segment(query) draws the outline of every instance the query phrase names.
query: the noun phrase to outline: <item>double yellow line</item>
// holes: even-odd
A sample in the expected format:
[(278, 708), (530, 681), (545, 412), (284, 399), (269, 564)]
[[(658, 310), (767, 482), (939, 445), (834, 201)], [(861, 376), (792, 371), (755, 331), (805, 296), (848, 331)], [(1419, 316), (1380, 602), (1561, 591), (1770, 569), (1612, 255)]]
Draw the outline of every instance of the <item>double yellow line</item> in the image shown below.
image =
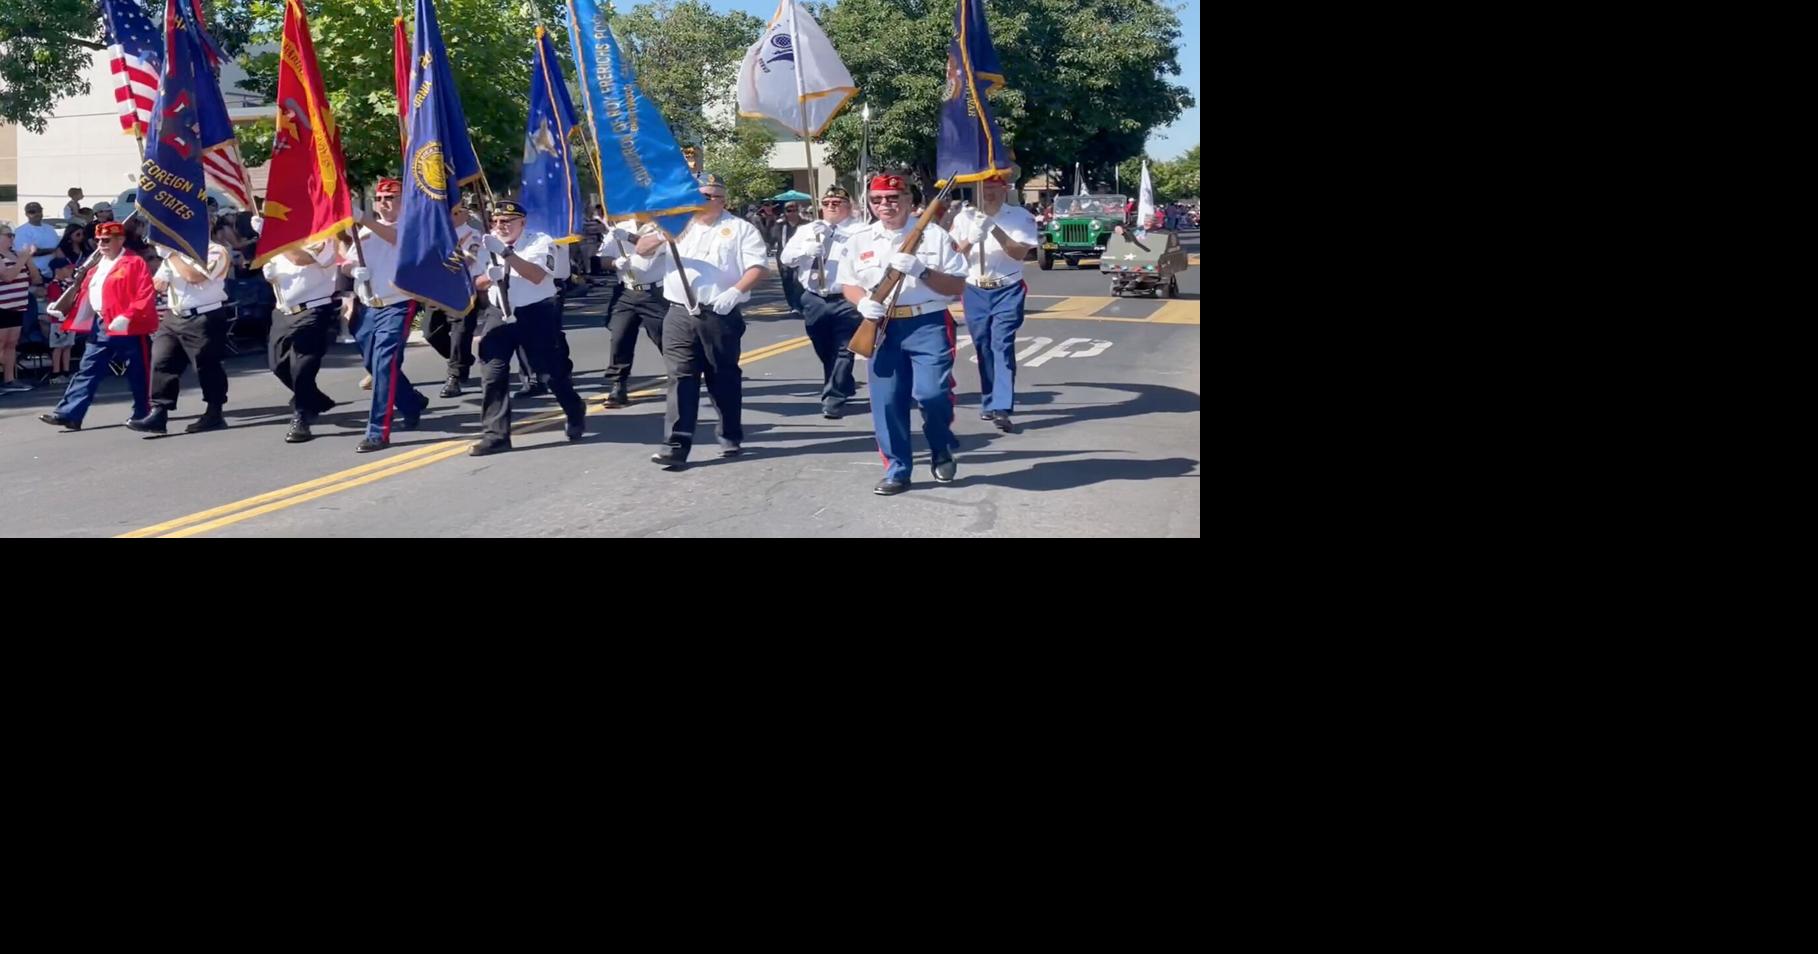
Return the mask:
[[(466, 454), (473, 442), (465, 438), (440, 441), (363, 465), (119, 535), (123, 538), (161, 537), (172, 538), (200, 535), (252, 518), (365, 485)], [(798, 337), (743, 353), (739, 359), (743, 365), (802, 348), (810, 343), (807, 337)], [(565, 420), (560, 411), (522, 420), (512, 428), (515, 436)], [(662, 395), (662, 388), (635, 391), (630, 396), (638, 398)], [(602, 405), (588, 405), (588, 413), (604, 409)]]

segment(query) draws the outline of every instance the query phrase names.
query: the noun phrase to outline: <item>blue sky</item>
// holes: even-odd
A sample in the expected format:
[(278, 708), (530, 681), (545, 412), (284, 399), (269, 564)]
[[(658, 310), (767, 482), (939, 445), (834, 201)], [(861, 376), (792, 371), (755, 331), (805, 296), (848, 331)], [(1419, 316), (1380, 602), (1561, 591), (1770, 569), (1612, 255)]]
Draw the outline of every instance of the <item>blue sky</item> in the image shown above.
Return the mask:
[[(1186, 0), (1184, 9), (1179, 10), (1182, 36), (1179, 61), (1182, 73), (1171, 79), (1187, 88), (1196, 104), (1168, 127), (1152, 132), (1148, 142), (1148, 153), (1157, 160), (1175, 158), (1199, 143), (1199, 119), (1201, 98), (1199, 52), (1199, 0)], [(766, 22), (777, 8), (777, 0), (707, 0), (710, 6), (718, 10), (744, 10)], [(617, 0), (621, 10), (636, 4), (635, 0)], [(1016, 77), (1009, 77), (1010, 85), (1015, 85)], [(1161, 0), (1174, 6), (1176, 0)]]

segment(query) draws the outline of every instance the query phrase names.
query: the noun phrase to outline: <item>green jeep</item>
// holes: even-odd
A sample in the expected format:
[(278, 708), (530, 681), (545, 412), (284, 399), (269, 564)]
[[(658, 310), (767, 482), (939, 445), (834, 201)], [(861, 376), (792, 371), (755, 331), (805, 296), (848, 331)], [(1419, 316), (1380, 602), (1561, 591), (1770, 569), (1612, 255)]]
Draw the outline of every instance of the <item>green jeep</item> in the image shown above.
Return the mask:
[(1040, 269), (1051, 270), (1055, 258), (1064, 258), (1073, 267), (1078, 269), (1081, 259), (1098, 259), (1105, 248), (1113, 226), (1124, 222), (1128, 200), (1125, 195), (1059, 195), (1053, 202), (1053, 220), (1043, 228), (1040, 246)]

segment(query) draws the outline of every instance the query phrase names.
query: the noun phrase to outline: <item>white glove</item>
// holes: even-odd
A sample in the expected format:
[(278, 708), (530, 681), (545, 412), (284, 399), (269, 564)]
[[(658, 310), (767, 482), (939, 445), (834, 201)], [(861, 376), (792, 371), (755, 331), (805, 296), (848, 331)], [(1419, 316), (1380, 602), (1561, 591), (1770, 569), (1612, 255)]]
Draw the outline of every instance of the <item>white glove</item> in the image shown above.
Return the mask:
[(129, 319), (124, 316), (120, 316), (108, 321), (107, 330), (110, 334), (122, 334), (128, 331), (129, 325)]
[(613, 226), (610, 232), (610, 237), (618, 242), (631, 243), (636, 241), (636, 234), (619, 226)]
[(491, 233), (486, 233), (483, 239), (483, 243), (488, 251), (492, 254), (501, 256), (505, 254), (508, 246), (498, 236)]
[(833, 231), (833, 227), (823, 220), (817, 220), (806, 226), (813, 234), (816, 242), (823, 242)]
[(368, 215), (367, 211), (361, 204), (353, 204), (351, 208), (351, 213), (353, 221), (356, 226), (364, 223)]
[(630, 266), (630, 260), (628, 256), (621, 255), (613, 259), (612, 264), (615, 271), (620, 272), (624, 272), (628, 270)]
[(506, 275), (506, 267), (502, 265), (492, 265), (487, 267), (486, 272), (487, 277), (496, 283), (503, 281)]
[(888, 261), (889, 266), (910, 277), (918, 277), (927, 267), (912, 253), (899, 251), (893, 254)]
[(967, 232), (964, 238), (969, 244), (978, 245), (984, 242), (989, 234), (992, 224), (990, 219), (981, 215), (972, 218)]
[(725, 315), (750, 297), (749, 293), (741, 291), (734, 287), (721, 292), (711, 303), (716, 314)]
[(154, 248), (159, 258), (164, 259), (168, 259), (172, 253), (169, 247), (159, 244), (154, 244)]
[(857, 309), (864, 318), (874, 320), (883, 318), (887, 311), (884, 303), (865, 297), (859, 302)]
[(351, 273), (352, 278), (358, 282), (362, 282), (369, 281), (371, 277), (371, 272), (370, 268), (363, 266), (356, 266)]
[(254, 231), (262, 235), (262, 229), (264, 220), (262, 216), (255, 215), (250, 218), (250, 224)]

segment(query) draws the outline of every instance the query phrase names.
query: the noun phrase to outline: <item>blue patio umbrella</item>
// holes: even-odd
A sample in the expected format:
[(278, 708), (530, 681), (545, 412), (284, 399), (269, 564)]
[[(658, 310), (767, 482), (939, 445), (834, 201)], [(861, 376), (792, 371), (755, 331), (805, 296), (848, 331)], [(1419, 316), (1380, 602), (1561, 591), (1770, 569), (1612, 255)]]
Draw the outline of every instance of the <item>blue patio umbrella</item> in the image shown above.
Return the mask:
[(783, 202), (802, 201), (811, 201), (812, 197), (799, 191), (791, 190), (772, 197), (769, 201), (779, 201)]

